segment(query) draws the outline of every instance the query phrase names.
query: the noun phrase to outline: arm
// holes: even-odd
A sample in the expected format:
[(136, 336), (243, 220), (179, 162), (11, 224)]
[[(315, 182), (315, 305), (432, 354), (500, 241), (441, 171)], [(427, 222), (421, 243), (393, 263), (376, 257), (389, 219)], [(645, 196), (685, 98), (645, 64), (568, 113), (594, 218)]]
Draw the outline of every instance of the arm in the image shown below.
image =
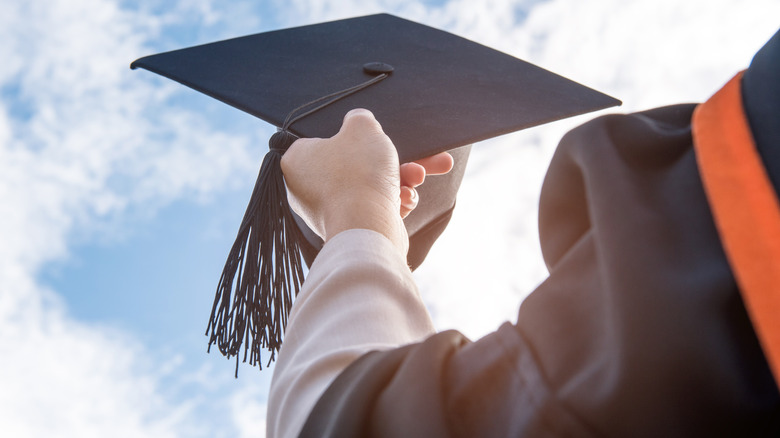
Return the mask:
[(523, 302), (516, 325), (509, 324), (473, 343), (456, 332), (442, 332), (405, 347), (368, 353), (356, 360), (333, 381), (310, 413), (300, 436), (357, 437), (361, 436), (446, 437), (560, 436), (599, 437), (780, 436), (780, 398), (732, 278), (701, 187), (689, 129), (692, 105), (681, 105), (631, 115), (602, 117), (573, 131), (563, 139), (548, 171), (540, 201), (541, 241), (551, 275)]
[(269, 437), (291, 437), (297, 435), (315, 402), (340, 372), (361, 355), (372, 350), (383, 350), (422, 340), (433, 333), (433, 327), (426, 309), (421, 300), (404, 257), (397, 251), (390, 240), (374, 231), (361, 229), (342, 232), (328, 241), (313, 264), (306, 282), (293, 307), (288, 324), (283, 345), (276, 362), (269, 400), (267, 423)]
[(415, 207), (417, 202), (415, 187), (422, 183), (427, 173), (445, 173), (452, 165), (451, 156), (444, 154), (400, 166), (394, 147), (368, 111), (353, 111), (347, 115), (342, 130), (331, 139), (306, 139), (297, 141), (284, 156), (282, 164), (294, 208), (326, 242), (293, 306), (287, 326), (283, 346), (276, 362), (269, 400), (267, 427), (269, 436), (296, 436), (315, 402), (335, 377), (355, 359), (368, 351), (386, 349), (421, 340), (433, 333), (433, 327), (406, 264), (407, 236), (401, 219)]

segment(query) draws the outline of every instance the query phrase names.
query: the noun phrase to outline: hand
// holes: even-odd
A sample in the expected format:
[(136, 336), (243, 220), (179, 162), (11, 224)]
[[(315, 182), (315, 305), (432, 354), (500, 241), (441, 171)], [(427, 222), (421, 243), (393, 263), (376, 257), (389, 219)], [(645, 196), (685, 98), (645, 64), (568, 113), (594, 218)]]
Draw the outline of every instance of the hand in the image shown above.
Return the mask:
[(361, 228), (371, 229), (387, 236), (405, 256), (408, 246), (408, 238), (402, 220), (417, 204), (416, 188), (424, 181), (426, 173), (444, 173), (452, 167), (452, 157), (445, 153), (399, 167), (396, 149), (368, 110), (353, 110), (346, 115), (341, 130), (336, 135), (328, 139), (301, 139), (295, 142), (284, 155), (281, 163), (290, 196), (291, 207), (306, 221), (310, 228), (326, 241), (340, 232), (348, 229)]
[(291, 206), (307, 223), (311, 229), (326, 241), (342, 231), (355, 228), (371, 229), (387, 236), (405, 256), (408, 246), (408, 237), (399, 214), (400, 208), (400, 172), (397, 154), (393, 145), (371, 113), (366, 110), (352, 110), (345, 116), (341, 129), (335, 136), (325, 139), (312, 138), (300, 139), (293, 143), (283, 156), (281, 164), (288, 190)]

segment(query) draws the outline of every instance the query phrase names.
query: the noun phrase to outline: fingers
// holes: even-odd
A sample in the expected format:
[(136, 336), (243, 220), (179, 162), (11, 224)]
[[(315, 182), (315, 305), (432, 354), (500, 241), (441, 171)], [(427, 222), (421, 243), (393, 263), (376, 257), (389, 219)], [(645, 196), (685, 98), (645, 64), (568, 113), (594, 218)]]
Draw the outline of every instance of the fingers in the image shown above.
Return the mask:
[(452, 168), (454, 164), (452, 156), (448, 152), (444, 152), (416, 161), (416, 163), (423, 166), (427, 175), (439, 175), (448, 173)]
[(414, 162), (401, 165), (401, 185), (412, 187), (416, 187), (420, 185), (424, 182), (426, 175), (439, 175), (448, 173), (452, 168), (454, 164), (452, 156), (448, 152), (443, 152)]
[(418, 192), (413, 188), (420, 186), (424, 181), (427, 174), (434, 175), (444, 174), (450, 171), (453, 166), (453, 157), (448, 153), (445, 152), (413, 162), (400, 165), (401, 202), (401, 207), (400, 212), (403, 219), (417, 207), (419, 200)]
[(400, 211), (401, 218), (404, 218), (409, 215), (411, 211), (415, 209), (418, 203), (419, 199), (417, 192), (414, 188), (407, 186), (402, 186), (400, 193), (401, 202)]
[(426, 169), (421, 165), (414, 162), (400, 165), (400, 182), (401, 186), (416, 187), (420, 185), (424, 182), (426, 174)]

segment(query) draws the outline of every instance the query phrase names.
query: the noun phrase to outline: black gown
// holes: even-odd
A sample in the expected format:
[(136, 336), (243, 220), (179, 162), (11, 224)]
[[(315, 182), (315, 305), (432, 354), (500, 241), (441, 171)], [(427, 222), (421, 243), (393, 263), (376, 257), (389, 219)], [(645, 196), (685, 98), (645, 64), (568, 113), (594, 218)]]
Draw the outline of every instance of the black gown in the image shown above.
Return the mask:
[[(604, 116), (575, 129), (561, 140), (546, 177), (540, 199), (540, 239), (550, 275), (522, 304), (516, 324), (507, 324), (474, 343), (455, 331), (441, 332), (420, 343), (388, 351), (367, 353), (350, 366), (330, 385), (311, 413), (300, 436), (358, 437), (523, 436), (623, 437), (780, 436), (780, 395), (749, 319), (717, 233), (699, 175), (691, 134), (691, 115), (696, 105), (686, 103), (628, 115)], [(758, 54), (743, 78), (744, 103), (757, 147), (777, 191), (780, 167), (780, 32)]]

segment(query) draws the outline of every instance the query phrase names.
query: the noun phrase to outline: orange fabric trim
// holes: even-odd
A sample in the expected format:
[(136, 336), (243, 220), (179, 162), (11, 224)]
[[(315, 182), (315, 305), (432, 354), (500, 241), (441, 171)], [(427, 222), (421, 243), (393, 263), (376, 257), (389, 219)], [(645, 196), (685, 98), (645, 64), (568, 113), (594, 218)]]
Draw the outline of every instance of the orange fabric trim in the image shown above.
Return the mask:
[(719, 234), (755, 330), (776, 381), (780, 386), (780, 203), (756, 148), (742, 104), (741, 87), (741, 72), (705, 103), (698, 106), (693, 115), (693, 135), (698, 165)]

